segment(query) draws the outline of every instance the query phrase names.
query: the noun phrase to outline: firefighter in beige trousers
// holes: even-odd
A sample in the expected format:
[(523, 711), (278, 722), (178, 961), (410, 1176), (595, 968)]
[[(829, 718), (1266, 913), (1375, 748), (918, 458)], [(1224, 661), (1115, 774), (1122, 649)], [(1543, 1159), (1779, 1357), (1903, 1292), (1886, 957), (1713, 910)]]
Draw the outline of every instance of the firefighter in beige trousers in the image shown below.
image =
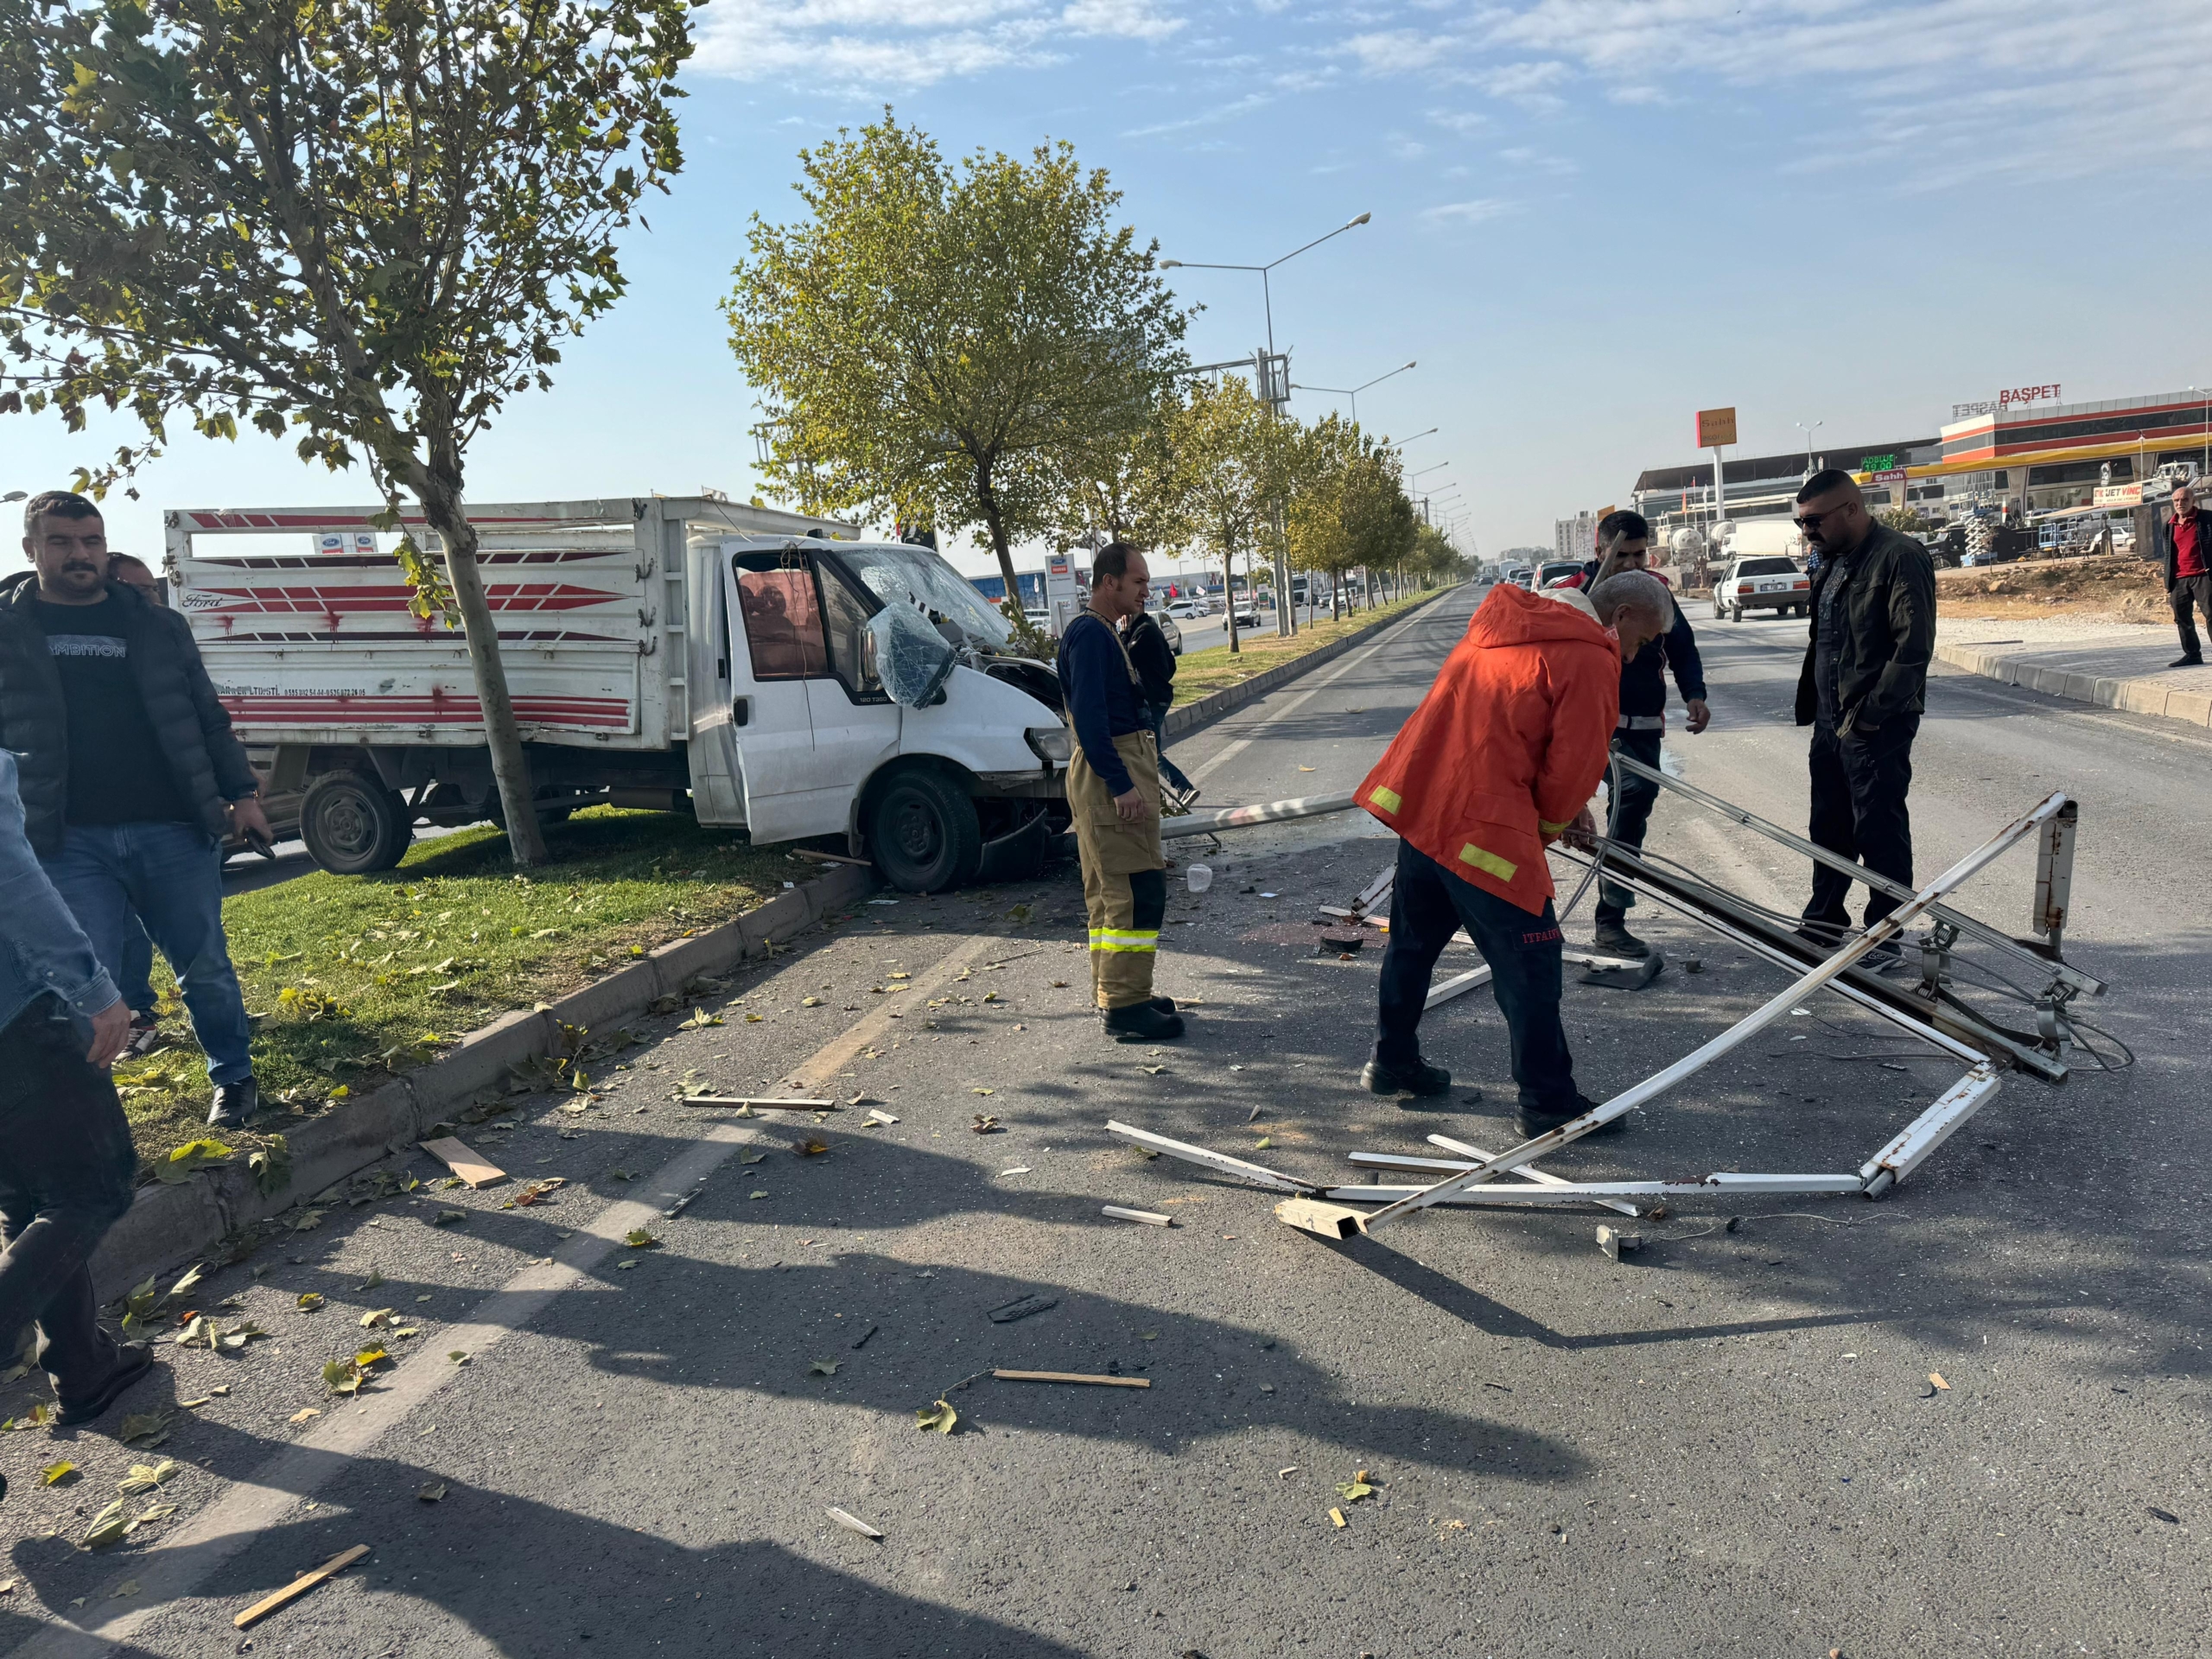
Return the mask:
[(1061, 642), (1057, 665), (1076, 740), (1065, 785), (1083, 871), (1089, 918), (1094, 998), (1107, 1032), (1122, 1041), (1161, 1041), (1182, 1035), (1185, 1023), (1170, 999), (1153, 994), (1153, 976), (1166, 894), (1159, 832), (1160, 801), (1157, 751), (1137, 675), (1116, 628), (1122, 620), (1141, 611), (1148, 596), (1148, 573), (1140, 551), (1116, 542), (1094, 556), (1090, 607), (1069, 624)]

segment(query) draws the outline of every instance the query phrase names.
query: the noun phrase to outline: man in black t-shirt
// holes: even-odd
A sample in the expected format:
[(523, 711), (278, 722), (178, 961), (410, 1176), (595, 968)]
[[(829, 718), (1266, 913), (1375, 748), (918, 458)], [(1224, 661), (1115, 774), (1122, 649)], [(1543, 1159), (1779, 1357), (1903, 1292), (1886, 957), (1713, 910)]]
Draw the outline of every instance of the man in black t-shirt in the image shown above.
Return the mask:
[(90, 500), (51, 492), (27, 505), (23, 544), (35, 571), (0, 582), (0, 743), (19, 753), (27, 836), (110, 976), (120, 973), (131, 911), (175, 969), (215, 1091), (209, 1122), (227, 1128), (245, 1122), (257, 1104), (249, 1049), (251, 1027), (223, 931), (219, 848), (227, 830), (267, 837), (270, 827), (256, 798), (258, 787), (184, 622), (110, 577), (103, 520)]

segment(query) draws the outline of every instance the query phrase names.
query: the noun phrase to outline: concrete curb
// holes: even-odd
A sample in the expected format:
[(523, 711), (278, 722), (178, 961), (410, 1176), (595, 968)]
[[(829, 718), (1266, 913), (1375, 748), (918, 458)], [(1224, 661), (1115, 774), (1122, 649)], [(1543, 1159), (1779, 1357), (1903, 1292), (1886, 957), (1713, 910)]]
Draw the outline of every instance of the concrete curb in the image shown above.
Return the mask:
[(2030, 658), (1973, 645), (1938, 644), (1934, 653), (1936, 660), (1979, 676), (2071, 700), (2132, 713), (2170, 718), (2198, 727), (2212, 727), (2212, 691), (2183, 690), (2140, 677), (2094, 676), (2037, 663)]
[(141, 1280), (200, 1257), (237, 1230), (281, 1212), (420, 1139), (429, 1128), (487, 1088), (504, 1083), (511, 1068), (552, 1051), (562, 1025), (593, 1028), (639, 1014), (663, 995), (680, 994), (698, 976), (721, 971), (798, 934), (835, 908), (855, 902), (874, 887), (873, 872), (841, 866), (706, 932), (658, 946), (644, 958), (539, 1007), (510, 1013), (468, 1034), (454, 1051), (332, 1112), (286, 1131), (291, 1158), (291, 1178), (276, 1194), (261, 1194), (242, 1160), (175, 1185), (152, 1185), (138, 1190), (131, 1210), (109, 1231), (90, 1265), (102, 1301), (119, 1296)]
[(1260, 698), (1274, 690), (1334, 659), (1386, 629), (1413, 619), (1426, 607), (1455, 590), (1447, 587), (1414, 602), (1408, 610), (1389, 616), (1305, 655), (1287, 660), (1247, 680), (1172, 709), (1163, 723), (1163, 734), (1170, 739), (1207, 723)]

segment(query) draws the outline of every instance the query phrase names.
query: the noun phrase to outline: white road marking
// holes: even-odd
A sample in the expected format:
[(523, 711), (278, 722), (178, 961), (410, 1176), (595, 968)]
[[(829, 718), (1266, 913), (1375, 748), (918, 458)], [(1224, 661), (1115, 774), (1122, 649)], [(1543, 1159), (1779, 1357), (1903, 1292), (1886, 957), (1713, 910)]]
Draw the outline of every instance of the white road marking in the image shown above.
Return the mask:
[[(123, 1559), (118, 1566), (140, 1586), (132, 1608), (109, 1614), (114, 1586), (106, 1585), (89, 1594), (80, 1623), (58, 1618), (14, 1650), (18, 1659), (89, 1659), (111, 1653), (168, 1605), (188, 1596), (259, 1534), (287, 1523), (302, 1503), (462, 1371), (448, 1352), (465, 1351), (474, 1365), (537, 1318), (556, 1294), (586, 1283), (591, 1269), (620, 1246), (626, 1232), (653, 1224), (666, 1206), (704, 1180), (738, 1148), (755, 1143), (760, 1132), (750, 1120), (719, 1122), (651, 1178), (652, 1198), (611, 1203), (556, 1254), (550, 1266), (528, 1265), (480, 1303), (472, 1322), (448, 1328), (435, 1345), (404, 1363), (352, 1410), (334, 1411), (150, 1549)], [(890, 1034), (891, 1010), (871, 1012), (793, 1071), (792, 1077), (831, 1077), (869, 1045)], [(984, 934), (968, 940), (912, 983), (924, 993), (942, 988), (1003, 939)]]

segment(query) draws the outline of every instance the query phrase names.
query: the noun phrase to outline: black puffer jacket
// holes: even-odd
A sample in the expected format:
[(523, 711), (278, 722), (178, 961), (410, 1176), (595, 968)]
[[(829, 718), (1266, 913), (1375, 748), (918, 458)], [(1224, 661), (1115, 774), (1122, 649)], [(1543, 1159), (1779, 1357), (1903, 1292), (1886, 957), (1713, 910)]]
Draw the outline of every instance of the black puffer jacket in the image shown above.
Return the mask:
[[(208, 834), (220, 837), (227, 830), (226, 803), (254, 794), (258, 783), (212, 684), (184, 617), (152, 604), (133, 588), (110, 582), (106, 592), (121, 604), (128, 620), (127, 650), (136, 680), (181, 796)], [(45, 633), (29, 612), (37, 591), (35, 572), (25, 571), (0, 582), (0, 745), (17, 753), (28, 839), (41, 857), (58, 854), (63, 845), (69, 765), (67, 707)]]

